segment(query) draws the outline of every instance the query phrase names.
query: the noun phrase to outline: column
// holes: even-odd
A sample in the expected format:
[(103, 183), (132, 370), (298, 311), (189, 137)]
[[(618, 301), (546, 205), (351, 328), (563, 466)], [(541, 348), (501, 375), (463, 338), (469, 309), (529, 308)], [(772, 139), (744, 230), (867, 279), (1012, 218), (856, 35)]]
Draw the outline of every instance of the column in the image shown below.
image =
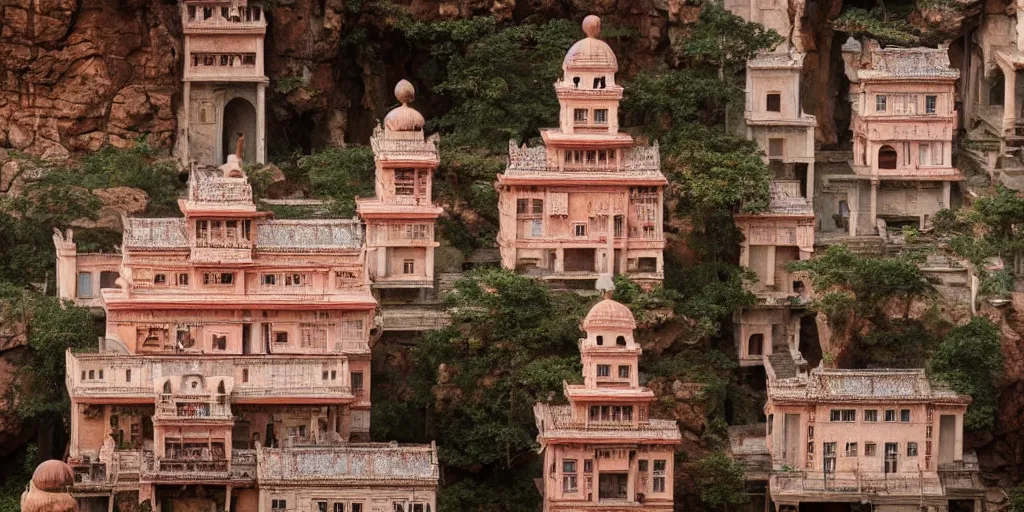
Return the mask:
[[(190, 110), (191, 98), (190, 94), (191, 88), (191, 83), (185, 80), (183, 88), (183, 102), (182, 109), (183, 127), (179, 129), (179, 134), (183, 139), (182, 147), (184, 148), (184, 166), (191, 168), (190, 162), (191, 158), (190, 143)], [(189, 63), (186, 61), (185, 69), (189, 69)], [(186, 50), (186, 60), (188, 57), (187, 48)]]
[(424, 261), (426, 276), (427, 280), (433, 281), (434, 277), (434, 247), (427, 247), (425, 253), (425, 263)]
[(559, 273), (564, 273), (564, 249), (560, 247), (555, 249), (555, 256), (556, 258), (554, 268), (554, 272)]
[(943, 203), (943, 207), (947, 209), (951, 207), (951, 182), (947, 181), (943, 181), (943, 198), (942, 196)]
[(877, 194), (879, 185), (879, 181), (874, 178), (871, 182), (870, 209), (870, 223), (869, 230), (875, 226), (877, 222)]
[(850, 214), (848, 230), (848, 234), (851, 236), (855, 236), (858, 230), (859, 206), (860, 184), (859, 182), (855, 181), (852, 187), (848, 192), (847, 196), (848, 206), (850, 210)]
[(1016, 116), (1016, 107), (1015, 88), (1016, 72), (1012, 67), (1008, 70), (1000, 66), (1000, 68), (1004, 75), (1004, 101), (1003, 124), (1004, 136), (1012, 133)]
[[(606, 265), (603, 271), (611, 276), (615, 275), (615, 245), (614, 220), (615, 216), (613, 212), (609, 212), (607, 222), (607, 254)], [(628, 203), (628, 195), (627, 197), (627, 205)]]
[(266, 157), (265, 113), (265, 95), (266, 83), (257, 83), (256, 125), (256, 162), (260, 164), (265, 163)]
[(224, 512), (232, 512), (231, 503), (231, 498), (232, 488), (231, 484), (226, 486), (225, 495)]
[[(815, 163), (813, 159), (809, 164), (808, 162), (807, 175), (806, 198), (809, 204), (813, 206), (815, 183)], [(813, 155), (813, 151), (811, 154)]]
[(629, 503), (634, 503), (636, 496), (635, 490), (636, 482), (636, 476), (638, 472), (638, 458), (634, 458), (628, 465), (627, 480), (627, 488), (626, 501)]

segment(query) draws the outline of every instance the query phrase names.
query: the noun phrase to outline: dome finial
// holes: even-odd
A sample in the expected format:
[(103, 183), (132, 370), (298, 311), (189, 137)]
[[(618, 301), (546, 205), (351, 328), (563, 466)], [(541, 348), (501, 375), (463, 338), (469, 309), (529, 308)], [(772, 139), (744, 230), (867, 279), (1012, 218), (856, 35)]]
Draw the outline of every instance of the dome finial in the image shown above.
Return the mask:
[(582, 23), (582, 29), (588, 38), (597, 38), (600, 36), (601, 28), (601, 19), (597, 16), (592, 14), (585, 17)]
[(415, 99), (415, 88), (408, 80), (402, 79), (396, 84), (394, 92), (397, 100), (403, 105), (407, 105)]

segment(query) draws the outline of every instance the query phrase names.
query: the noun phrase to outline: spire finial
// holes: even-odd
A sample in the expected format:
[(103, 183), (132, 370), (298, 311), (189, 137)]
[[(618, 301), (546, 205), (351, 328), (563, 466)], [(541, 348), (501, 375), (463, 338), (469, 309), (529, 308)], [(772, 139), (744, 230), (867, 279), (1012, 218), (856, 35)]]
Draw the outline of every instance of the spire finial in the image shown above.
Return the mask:
[(600, 36), (601, 28), (601, 19), (595, 15), (587, 15), (582, 22), (582, 29), (588, 38), (597, 38)]
[(409, 81), (402, 79), (396, 84), (394, 92), (397, 100), (403, 105), (407, 105), (415, 99), (415, 88)]

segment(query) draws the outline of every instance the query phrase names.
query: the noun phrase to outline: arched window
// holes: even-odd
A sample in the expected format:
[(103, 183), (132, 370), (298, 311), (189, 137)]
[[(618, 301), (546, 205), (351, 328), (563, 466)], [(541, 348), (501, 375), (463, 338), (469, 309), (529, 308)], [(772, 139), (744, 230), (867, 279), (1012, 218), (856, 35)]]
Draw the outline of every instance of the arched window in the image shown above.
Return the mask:
[(596, 335), (596, 343), (598, 346), (602, 346), (603, 344), (603, 337), (602, 335), (598, 335), (597, 337)]
[(878, 157), (878, 169), (897, 169), (898, 154), (892, 146), (884, 145), (879, 148)]
[(579, 85), (581, 81), (581, 78), (577, 76), (575, 77), (573, 77), (573, 84), (575, 88), (579, 88)]
[(220, 381), (218, 385), (217, 392), (220, 394), (225, 394), (226, 392), (225, 388), (224, 381)]
[(763, 351), (764, 335), (760, 333), (756, 333), (751, 335), (748, 340), (747, 352), (749, 356), (758, 356), (763, 355)]
[(171, 384), (169, 380), (164, 382), (163, 387), (163, 393), (166, 394), (170, 394), (171, 392)]
[(621, 346), (626, 346), (626, 340), (624, 336), (618, 336), (616, 339), (616, 345)]

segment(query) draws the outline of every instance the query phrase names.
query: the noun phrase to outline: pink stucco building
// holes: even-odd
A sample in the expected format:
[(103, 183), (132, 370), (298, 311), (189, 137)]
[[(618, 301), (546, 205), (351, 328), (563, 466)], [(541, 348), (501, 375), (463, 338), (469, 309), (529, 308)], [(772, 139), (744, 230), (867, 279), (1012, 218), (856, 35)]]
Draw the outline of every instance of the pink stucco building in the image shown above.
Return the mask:
[(438, 245), (434, 236), (436, 221), (442, 209), (432, 203), (432, 176), (439, 163), (438, 136), (424, 137), (424, 116), (407, 105), (414, 99), (415, 91), (411, 83), (402, 79), (396, 86), (395, 93), (401, 105), (387, 114), (382, 125), (376, 128), (371, 140), (376, 165), (375, 198), (357, 199), (357, 212), (366, 224), (366, 250), (367, 266), (373, 289), (382, 300), (400, 299), (412, 292), (416, 294), (434, 288), (434, 250)]
[[(885, 511), (910, 510), (946, 511), (953, 501), (962, 499), (979, 511), (981, 495), (977, 477), (977, 463), (965, 457), (963, 446), (963, 416), (971, 399), (928, 379), (923, 369), (838, 370), (818, 367), (805, 376), (768, 380), (766, 446), (771, 462), (769, 487), (771, 498), (780, 510), (816, 510), (824, 504), (833, 504), (831, 510), (845, 504), (868, 503), (875, 509)], [(738, 444), (733, 440), (734, 454)]]
[(599, 39), (601, 19), (589, 15), (582, 24), (587, 37), (574, 44), (563, 59), (563, 76), (554, 86), (560, 105), (560, 126), (542, 130), (543, 147), (517, 147), (510, 141), (508, 168), (498, 178), (500, 226), (498, 240), (503, 267), (549, 279), (580, 282), (589, 289), (600, 274), (626, 274), (637, 281), (656, 282), (663, 278), (663, 188), (667, 182), (660, 169), (658, 146), (636, 146), (632, 137), (618, 130), (618, 108), (624, 89), (614, 81), (618, 60), (608, 44)]
[(244, 161), (263, 163), (266, 157), (265, 103), (266, 89), (269, 80), (264, 73), (264, 41), (267, 25), (266, 15), (261, 4), (252, 4), (245, 0), (183, 0), (179, 2), (183, 34), (183, 98), (178, 113), (178, 129), (176, 153), (185, 166), (194, 161), (200, 165), (219, 165), (234, 151), (240, 133), (245, 139), (245, 154), (241, 156)]
[(957, 124), (954, 90), (960, 71), (951, 67), (947, 48), (909, 48), (865, 46), (852, 41), (843, 47), (847, 74), (851, 84), (853, 147), (852, 174), (837, 174), (826, 177), (825, 202), (840, 227), (850, 235), (871, 235), (881, 226), (906, 225), (922, 228), (930, 226), (932, 216), (939, 210), (951, 206), (952, 186), (964, 178), (952, 164), (952, 143)]
[(757, 304), (734, 313), (738, 359), (742, 366), (762, 366), (764, 358), (774, 357), (779, 368), (800, 366), (799, 339), (802, 308), (810, 298), (809, 281), (802, 276), (790, 273), (787, 267), (792, 262), (810, 258), (814, 251), (816, 220), (812, 207), (815, 178), (815, 117), (803, 112), (800, 99), (800, 83), (804, 57), (799, 27), (804, 7), (802, 2), (770, 2), (743, 0), (729, 0), (725, 6), (732, 12), (748, 21), (759, 23), (784, 37), (778, 46), (758, 54), (747, 62), (746, 71), (744, 122), (746, 137), (756, 142), (772, 172), (770, 205), (766, 212), (738, 215), (734, 219), (745, 237), (740, 247), (740, 264), (754, 272), (756, 279), (750, 290), (757, 298)]
[(672, 511), (673, 505), (674, 449), (682, 441), (676, 421), (650, 419), (650, 406), (654, 398), (653, 391), (639, 384), (638, 359), (642, 351), (632, 335), (637, 323), (628, 307), (609, 299), (604, 299), (592, 308), (581, 324), (587, 336), (579, 341), (583, 367), (584, 384), (564, 384), (564, 394), (568, 401), (568, 405), (536, 404), (534, 411), (539, 434), (537, 438), (544, 456), (543, 493), (543, 511), (548, 512), (587, 510), (611, 512), (627, 509), (654, 511)]
[[(254, 207), (250, 185), (234, 155), (219, 169), (193, 170), (187, 196), (179, 201), (183, 218), (125, 218), (119, 277), (113, 287), (100, 289), (100, 302), (106, 314), (106, 333), (96, 353), (67, 353), (67, 383), (72, 406), (69, 461), (76, 475), (74, 493), (87, 511), (113, 510), (118, 503), (147, 502), (158, 512), (225, 510), (367, 512), (378, 509), (428, 512), (436, 506), (437, 456), (432, 446), (405, 447), (362, 444), (369, 437), (370, 335), (376, 306), (364, 262), (362, 228), (355, 220), (274, 220)], [(72, 290), (84, 280), (75, 270), (76, 250), (72, 233), (53, 235), (59, 252), (58, 275), (60, 290)]]

